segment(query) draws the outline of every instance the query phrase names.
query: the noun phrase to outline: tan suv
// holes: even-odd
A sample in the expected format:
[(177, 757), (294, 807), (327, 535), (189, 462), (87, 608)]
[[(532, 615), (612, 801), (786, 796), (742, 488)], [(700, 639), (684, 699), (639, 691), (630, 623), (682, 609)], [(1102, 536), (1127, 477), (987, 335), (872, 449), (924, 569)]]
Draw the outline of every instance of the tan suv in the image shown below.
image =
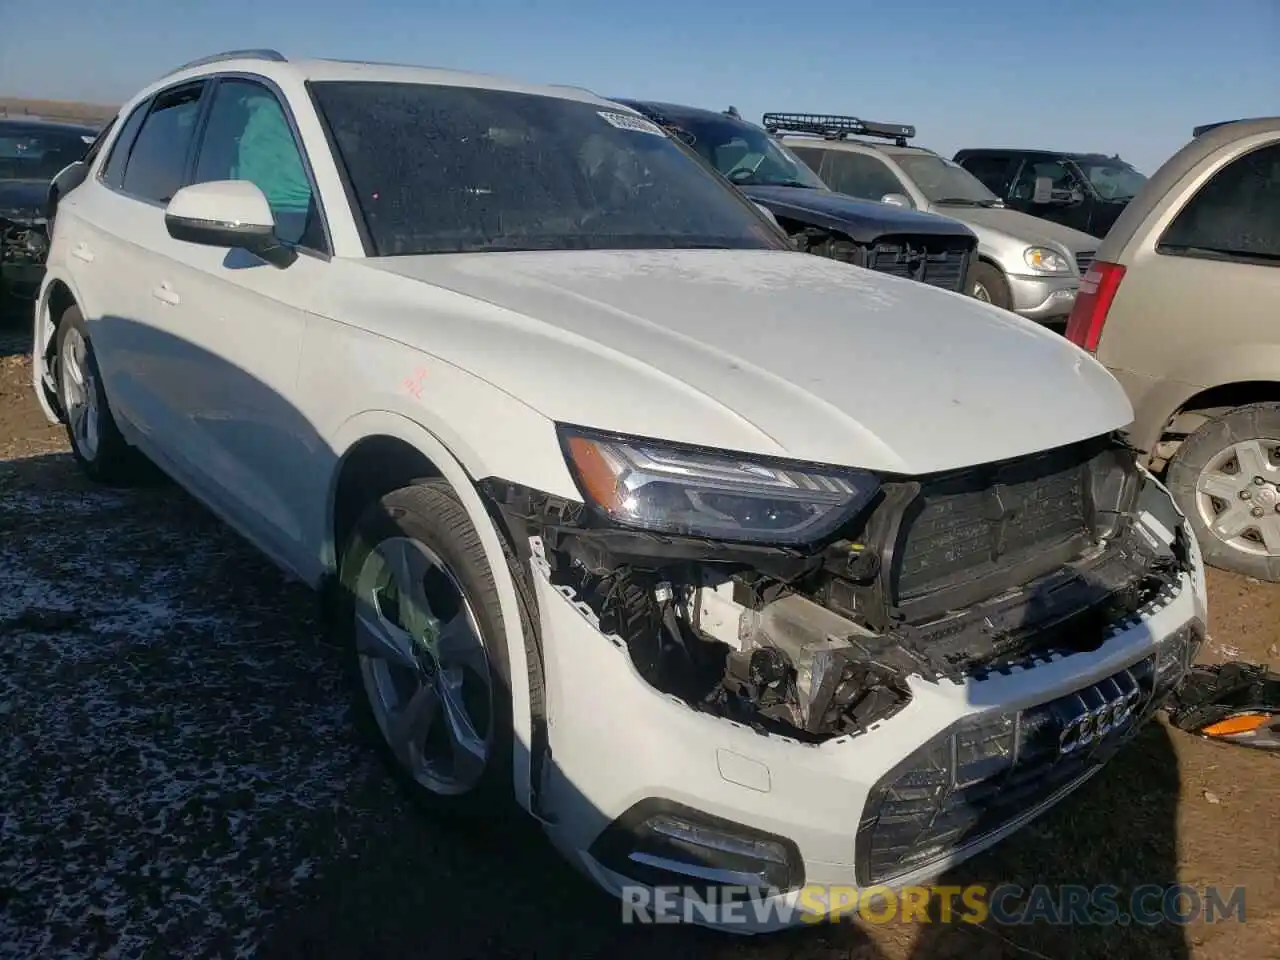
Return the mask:
[(1280, 582), (1280, 117), (1207, 125), (1157, 172), (1111, 228), (1083, 282), (1068, 325), (1067, 338), (1095, 354), (1125, 386), (1135, 411), (1130, 438), (1158, 470), (1167, 466), (1166, 483), (1196, 530), (1207, 563), (1267, 580)]

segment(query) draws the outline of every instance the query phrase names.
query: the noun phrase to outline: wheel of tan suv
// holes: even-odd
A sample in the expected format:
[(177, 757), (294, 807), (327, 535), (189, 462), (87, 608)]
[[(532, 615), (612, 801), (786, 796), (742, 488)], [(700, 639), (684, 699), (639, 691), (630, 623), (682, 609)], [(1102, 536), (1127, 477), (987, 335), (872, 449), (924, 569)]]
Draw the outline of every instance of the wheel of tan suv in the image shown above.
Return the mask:
[(72, 453), (87, 475), (94, 481), (115, 485), (135, 483), (152, 477), (149, 461), (125, 441), (118, 428), (109, 407), (91, 342), (79, 308), (72, 306), (63, 313), (59, 323), (54, 361), (59, 404), (63, 412)]
[(1011, 308), (1012, 300), (1007, 283), (998, 269), (986, 263), (978, 262), (970, 268), (966, 283), (966, 288), (969, 294), (976, 299), (989, 303), (1007, 310)]
[(1280, 582), (1280, 403), (1261, 403), (1239, 407), (1204, 424), (1182, 443), (1167, 469), (1167, 485), (1197, 535), (1207, 564), (1272, 582)]
[(393, 775), (414, 801), (432, 813), (472, 819), (509, 810), (513, 799), (510, 676), (504, 645), (505, 632), (496, 586), (477, 532), (448, 483), (429, 479), (386, 495), (367, 509), (356, 525), (342, 557), (336, 616), (355, 694), (359, 721)]

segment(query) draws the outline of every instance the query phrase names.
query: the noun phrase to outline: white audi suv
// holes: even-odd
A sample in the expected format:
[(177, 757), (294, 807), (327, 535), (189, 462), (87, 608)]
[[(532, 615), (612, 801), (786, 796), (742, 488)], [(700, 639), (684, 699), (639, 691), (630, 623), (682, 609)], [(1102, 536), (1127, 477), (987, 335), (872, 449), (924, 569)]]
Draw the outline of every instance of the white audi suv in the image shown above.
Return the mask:
[(65, 172), (35, 321), (34, 388), (49, 418), (66, 423), (75, 456), (93, 479), (123, 484), (156, 465), (284, 568), (319, 591), (348, 658), (359, 719), (405, 789), (439, 816), (500, 817), (512, 805), (535, 817), (561, 852), (613, 893), (675, 887), (677, 898), (737, 892), (778, 909), (736, 926), (742, 912), (699, 911), (701, 923), (762, 930), (814, 914), (813, 884), (866, 886), (914, 884), (1008, 834), (1099, 771), (1181, 678), (1203, 637), (1206, 611), (1202, 564), (1180, 514), (1117, 434), (1133, 417), (1121, 387), (1085, 352), (1028, 321), (967, 297), (796, 251), (766, 216), (641, 115), (582, 90), (420, 68), (286, 58), (272, 51), (238, 51), (184, 66), (132, 97), (82, 165)]

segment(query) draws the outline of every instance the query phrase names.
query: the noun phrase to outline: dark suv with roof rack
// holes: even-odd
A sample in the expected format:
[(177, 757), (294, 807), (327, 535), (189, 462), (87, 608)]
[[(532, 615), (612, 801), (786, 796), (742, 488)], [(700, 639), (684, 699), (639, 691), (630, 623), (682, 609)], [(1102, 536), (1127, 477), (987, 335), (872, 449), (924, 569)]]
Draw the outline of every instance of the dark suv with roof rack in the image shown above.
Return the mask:
[(954, 219), (860, 200), (833, 191), (795, 155), (763, 129), (742, 119), (733, 108), (723, 112), (671, 104), (617, 99), (657, 123), (772, 216), (800, 249), (958, 292), (965, 292), (965, 280), (977, 242), (974, 233)]
[(1013, 149), (983, 149), (960, 149), (953, 159), (982, 182), (1011, 208), (1100, 237), (1105, 235), (1128, 203), (1146, 183), (1146, 177), (1117, 155)]

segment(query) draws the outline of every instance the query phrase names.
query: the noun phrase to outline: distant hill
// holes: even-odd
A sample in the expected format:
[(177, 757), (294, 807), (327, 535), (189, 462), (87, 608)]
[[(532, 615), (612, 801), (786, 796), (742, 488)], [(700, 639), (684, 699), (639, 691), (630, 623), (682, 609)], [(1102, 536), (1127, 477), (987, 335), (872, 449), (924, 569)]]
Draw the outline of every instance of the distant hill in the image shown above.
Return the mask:
[(43, 117), (47, 119), (94, 124), (104, 124), (115, 115), (117, 107), (69, 101), (38, 100), (6, 97), (0, 96), (0, 117), (11, 117), (27, 115)]

